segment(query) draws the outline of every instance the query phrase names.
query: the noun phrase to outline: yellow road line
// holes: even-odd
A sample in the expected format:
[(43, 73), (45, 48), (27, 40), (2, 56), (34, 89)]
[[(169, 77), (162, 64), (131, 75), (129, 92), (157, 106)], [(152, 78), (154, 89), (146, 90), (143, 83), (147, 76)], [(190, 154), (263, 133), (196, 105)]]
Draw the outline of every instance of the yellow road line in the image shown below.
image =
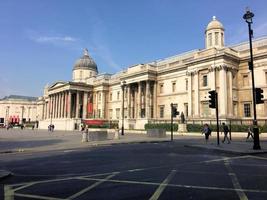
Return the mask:
[(156, 190), (154, 194), (151, 196), (149, 200), (157, 200), (160, 196), (164, 190), (175, 174), (176, 172), (176, 170), (172, 170), (171, 172), (166, 178), (159, 186)]
[[(101, 180), (86, 188), (71, 196), (66, 199), (74, 199), (83, 194), (86, 192), (87, 192), (96, 187), (104, 182), (105, 182), (111, 178), (118, 174), (118, 172), (115, 173), (111, 174), (113, 175), (110, 175), (104, 179)], [(85, 179), (87, 178), (83, 178), (83, 180)]]
[(228, 160), (224, 160), (226, 161), (224, 163), (226, 167), (229, 172), (229, 176), (230, 176), (232, 182), (235, 189), (239, 189), (236, 192), (239, 197), (240, 200), (248, 200), (247, 196), (246, 195), (242, 189), (237, 177), (230, 165)]

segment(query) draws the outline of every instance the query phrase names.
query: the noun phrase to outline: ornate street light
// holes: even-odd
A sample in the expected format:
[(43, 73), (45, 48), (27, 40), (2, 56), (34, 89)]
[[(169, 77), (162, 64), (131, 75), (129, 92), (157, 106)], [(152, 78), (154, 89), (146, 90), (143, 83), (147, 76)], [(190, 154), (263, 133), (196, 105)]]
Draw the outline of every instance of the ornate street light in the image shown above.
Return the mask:
[(124, 135), (124, 90), (126, 85), (126, 81), (125, 80), (121, 83), (122, 93), (122, 124), (121, 131), (121, 135)]
[(251, 69), (252, 83), (252, 89), (253, 101), (254, 118), (253, 122), (254, 128), (253, 126), (254, 138), (254, 144), (253, 149), (256, 150), (261, 149), (260, 145), (259, 136), (259, 130), (257, 125), (256, 108), (256, 98), (255, 91), (254, 74), (253, 55), (252, 49), (253, 51), (252, 44), (253, 30), (251, 29), (252, 19), (254, 16), (254, 15), (247, 7), (246, 12), (243, 16), (243, 20), (244, 18), (248, 25), (249, 35), (250, 54), (250, 60), (248, 63), (250, 71)]

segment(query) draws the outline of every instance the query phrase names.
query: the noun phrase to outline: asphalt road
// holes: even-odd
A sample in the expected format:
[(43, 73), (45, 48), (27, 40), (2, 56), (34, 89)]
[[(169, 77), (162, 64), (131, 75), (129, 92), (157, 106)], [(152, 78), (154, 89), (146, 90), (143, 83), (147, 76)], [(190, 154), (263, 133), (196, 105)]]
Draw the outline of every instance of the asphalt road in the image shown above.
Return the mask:
[(1, 181), (0, 199), (12, 199), (11, 196), (15, 199), (79, 199), (83, 200), (96, 199), (109, 199), (113, 200), (122, 199), (161, 199), (187, 199), (206, 200), (210, 199), (235, 200), (244, 199), (267, 200), (267, 154), (256, 155), (258, 156), (224, 154), (207, 150), (203, 150), (185, 147), (182, 141), (171, 143), (171, 142), (136, 144), (126, 144), (91, 148), (82, 150), (80, 149), (69, 151), (63, 150), (52, 152), (5, 154), (0, 154), (0, 169), (10, 170), (14, 175)]

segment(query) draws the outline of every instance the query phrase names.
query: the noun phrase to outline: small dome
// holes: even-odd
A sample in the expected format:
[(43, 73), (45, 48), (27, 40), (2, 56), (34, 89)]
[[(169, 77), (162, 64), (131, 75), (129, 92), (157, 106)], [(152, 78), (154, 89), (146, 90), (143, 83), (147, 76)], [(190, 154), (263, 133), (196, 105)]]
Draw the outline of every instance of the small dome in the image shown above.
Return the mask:
[(97, 66), (93, 59), (89, 56), (88, 51), (87, 49), (84, 49), (84, 55), (79, 59), (75, 62), (73, 70), (80, 69), (90, 69), (95, 71), (98, 72)]
[(224, 30), (224, 28), (221, 22), (218, 21), (214, 15), (213, 18), (211, 22), (207, 25), (206, 31), (213, 29), (220, 29)]

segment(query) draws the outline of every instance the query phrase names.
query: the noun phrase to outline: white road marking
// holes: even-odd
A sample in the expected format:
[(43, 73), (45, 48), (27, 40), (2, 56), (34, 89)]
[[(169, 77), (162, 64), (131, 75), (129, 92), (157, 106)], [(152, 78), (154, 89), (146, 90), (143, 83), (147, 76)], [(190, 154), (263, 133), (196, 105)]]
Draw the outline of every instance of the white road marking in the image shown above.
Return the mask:
[(15, 193), (15, 196), (23, 197), (32, 198), (40, 199), (45, 200), (66, 200), (63, 198), (57, 198), (45, 196), (34, 195), (26, 194), (19, 193)]
[(14, 193), (11, 186), (7, 185), (5, 185), (4, 188), (4, 200), (13, 200), (14, 198)]
[(156, 190), (154, 194), (153, 194), (149, 200), (157, 200), (160, 196), (164, 190), (175, 174), (176, 172), (176, 170), (172, 170), (170, 174), (167, 177), (159, 186)]
[(230, 165), (228, 160), (224, 160), (226, 161), (224, 163), (229, 173), (229, 175), (233, 184), (234, 188), (237, 189), (236, 192), (239, 197), (240, 200), (248, 200), (247, 196), (246, 195), (242, 189), (237, 177)]
[(13, 192), (16, 192), (17, 191), (28, 187), (34, 185), (34, 183), (30, 183), (25, 185), (24, 185), (14, 189)]
[[(263, 190), (247, 189), (241, 189), (231, 188), (217, 187), (199, 186), (191, 185), (173, 184), (162, 184), (171, 187), (187, 188), (198, 189), (212, 190), (229, 191), (239, 191), (246, 192), (263, 193), (267, 193), (267, 190)], [(150, 185), (154, 185), (158, 186), (162, 183), (148, 182), (136, 181), (118, 180), (113, 179), (111, 180), (107, 180), (107, 182), (120, 183), (133, 184)], [(88, 180), (92, 180), (99, 181), (103, 179), (91, 178), (85, 178)]]
[[(114, 174), (110, 175), (104, 179), (101, 180), (86, 188), (71, 196), (66, 199), (74, 199), (83, 194), (86, 192), (87, 192), (96, 187), (104, 182), (105, 182), (111, 178), (118, 174), (118, 172), (116, 173), (112, 173)], [(83, 180), (86, 179), (85, 177)]]
[(205, 163), (216, 162), (228, 160), (241, 159), (247, 158), (251, 156), (247, 155), (244, 155), (246, 156), (242, 156), (230, 157), (225, 157), (217, 159), (210, 160), (204, 161), (203, 162)]
[(267, 158), (258, 156), (249, 155), (250, 158), (260, 159), (263, 160), (267, 160)]

